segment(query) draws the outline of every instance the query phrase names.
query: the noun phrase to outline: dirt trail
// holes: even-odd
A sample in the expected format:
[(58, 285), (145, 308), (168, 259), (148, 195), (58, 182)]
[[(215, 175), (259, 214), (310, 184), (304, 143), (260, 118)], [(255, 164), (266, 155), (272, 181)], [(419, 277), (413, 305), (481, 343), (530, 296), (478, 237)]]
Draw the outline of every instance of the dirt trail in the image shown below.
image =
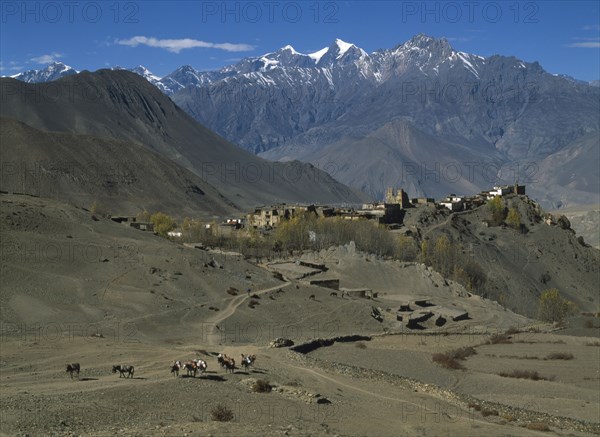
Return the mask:
[[(207, 340), (209, 345), (214, 345), (218, 342), (216, 340), (219, 336), (216, 330), (218, 330), (217, 325), (233, 315), (237, 309), (245, 300), (249, 298), (249, 295), (241, 294), (231, 299), (227, 306), (221, 311), (206, 320), (203, 324), (212, 324), (214, 325), (211, 331), (208, 335)], [(282, 284), (268, 288), (263, 289), (252, 292), (252, 295), (260, 295), (281, 289), (291, 284), (289, 281)]]

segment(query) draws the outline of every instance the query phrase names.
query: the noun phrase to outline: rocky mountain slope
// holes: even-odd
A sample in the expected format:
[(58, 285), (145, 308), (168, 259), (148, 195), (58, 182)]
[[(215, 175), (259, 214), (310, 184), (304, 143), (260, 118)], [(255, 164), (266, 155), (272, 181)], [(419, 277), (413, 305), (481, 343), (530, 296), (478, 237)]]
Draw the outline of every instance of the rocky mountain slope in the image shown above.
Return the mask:
[[(521, 232), (508, 226), (493, 226), (489, 224), (491, 216), (487, 204), (472, 210), (451, 214), (446, 209), (420, 208), (408, 210), (405, 220), (420, 244), (425, 243), (434, 248), (440, 237), (447, 236), (451, 246), (445, 259), (450, 263), (460, 259), (459, 265), (477, 264), (485, 279), (475, 292), (480, 295), (490, 298), (521, 314), (536, 317), (537, 305), (541, 291), (556, 287), (561, 294), (578, 305), (579, 311), (597, 312), (600, 304), (597, 291), (600, 260), (600, 252), (584, 240), (580, 240), (568, 221), (559, 221), (556, 214), (552, 225), (545, 222), (546, 213), (537, 204), (525, 196), (511, 196), (504, 201), (505, 207), (517, 210), (523, 227)], [(446, 277), (451, 277), (457, 273), (450, 267), (448, 272), (444, 273)]]
[(88, 208), (95, 202), (98, 212), (106, 211), (116, 215), (135, 215), (141, 211), (162, 211), (179, 217), (186, 216), (209, 218), (215, 215), (222, 216), (240, 211), (239, 207), (220, 194), (217, 189), (190, 171), (179, 166), (171, 160), (151, 152), (137, 144), (113, 139), (77, 134), (40, 131), (18, 121), (2, 117), (0, 121), (0, 137), (2, 144), (0, 155), (3, 171), (0, 177), (0, 190), (7, 192), (27, 193), (41, 197), (53, 199)]
[(189, 117), (166, 96), (138, 75), (125, 71), (101, 70), (95, 73), (86, 72), (61, 79), (51, 84), (28, 84), (12, 79), (2, 78), (0, 84), (6, 92), (0, 111), (1, 115), (21, 121), (39, 130), (83, 134), (135, 143), (182, 166), (213, 186), (232, 203), (243, 209), (250, 208), (260, 203), (284, 202), (329, 203), (360, 202), (364, 197), (336, 181), (327, 174), (308, 164), (298, 163), (271, 163), (233, 145)]

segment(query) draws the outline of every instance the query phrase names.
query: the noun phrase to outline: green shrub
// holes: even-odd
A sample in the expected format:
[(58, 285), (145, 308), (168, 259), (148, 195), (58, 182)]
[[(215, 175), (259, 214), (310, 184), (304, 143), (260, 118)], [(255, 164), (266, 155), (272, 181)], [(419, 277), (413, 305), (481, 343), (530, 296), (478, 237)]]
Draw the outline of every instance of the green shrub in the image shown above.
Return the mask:
[(557, 353), (552, 353), (547, 355), (544, 359), (547, 360), (570, 360), (574, 358), (573, 354), (569, 353), (563, 353), (555, 352)]
[(252, 387), (252, 391), (259, 393), (266, 393), (271, 392), (272, 388), (272, 387), (268, 381), (260, 379), (259, 379), (257, 380), (256, 380)]
[(220, 422), (227, 422), (231, 421), (234, 417), (233, 411), (226, 406), (222, 404), (217, 404), (211, 411), (212, 420)]
[(502, 372), (497, 375), (504, 377), (508, 377), (522, 379), (530, 379), (535, 381), (542, 380), (550, 380), (554, 378), (550, 378), (542, 377), (537, 371), (521, 370), (514, 370), (511, 372)]
[(464, 360), (468, 357), (472, 355), (476, 354), (476, 350), (471, 346), (459, 348), (445, 353), (437, 353), (432, 355), (432, 360), (443, 367), (450, 369), (462, 369), (463, 367), (461, 363), (457, 360)]
[(549, 426), (545, 423), (541, 422), (531, 422), (533, 423), (528, 423), (525, 427), (530, 430), (543, 431), (550, 431), (550, 430)]

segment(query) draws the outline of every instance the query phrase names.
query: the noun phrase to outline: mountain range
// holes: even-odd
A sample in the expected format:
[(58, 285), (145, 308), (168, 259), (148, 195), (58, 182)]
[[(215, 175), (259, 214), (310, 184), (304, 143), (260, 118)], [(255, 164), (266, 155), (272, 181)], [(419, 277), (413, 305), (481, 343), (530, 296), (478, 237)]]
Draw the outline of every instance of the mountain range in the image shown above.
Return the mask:
[(12, 168), (2, 174), (2, 189), (40, 195), (85, 206), (98, 199), (118, 209), (118, 213), (132, 213), (161, 207), (174, 214), (220, 215), (233, 211), (245, 211), (257, 205), (280, 202), (323, 203), (360, 203), (366, 196), (345, 186), (310, 164), (297, 162), (273, 163), (248, 152), (227, 141), (191, 118), (155, 87), (138, 75), (128, 71), (114, 70), (100, 70), (94, 73), (83, 72), (48, 83), (28, 84), (9, 78), (0, 79), (3, 97), (0, 112), (2, 119), (2, 152), (3, 169)]
[(600, 141), (600, 87), (567, 76), (549, 74), (536, 62), (525, 62), (513, 57), (496, 55), (484, 57), (455, 50), (448, 41), (420, 34), (395, 47), (367, 53), (355, 45), (337, 39), (328, 46), (314, 53), (302, 54), (289, 45), (263, 56), (247, 58), (217, 71), (201, 72), (184, 65), (161, 79), (142, 66), (132, 70), (152, 83), (191, 116), (230, 141), (260, 156), (276, 161), (301, 160), (328, 171), (333, 177), (376, 198), (381, 198), (387, 186), (402, 186), (413, 196), (443, 197), (450, 192), (465, 194), (499, 183), (525, 182), (530, 193), (545, 206), (553, 208), (600, 202), (600, 180), (595, 169)]
[(56, 80), (63, 77), (79, 73), (77, 70), (61, 62), (54, 62), (41, 69), (34, 69), (30, 70), (10, 76), (12, 78), (29, 83), (42, 83)]

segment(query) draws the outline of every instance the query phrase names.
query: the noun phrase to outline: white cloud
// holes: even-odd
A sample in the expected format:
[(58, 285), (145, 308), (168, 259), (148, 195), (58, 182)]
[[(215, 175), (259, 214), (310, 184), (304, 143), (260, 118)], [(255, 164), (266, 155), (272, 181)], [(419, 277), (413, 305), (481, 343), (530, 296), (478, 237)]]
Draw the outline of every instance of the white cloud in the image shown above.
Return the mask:
[(195, 48), (213, 48), (233, 52), (249, 51), (254, 49), (254, 46), (248, 44), (216, 43), (202, 41), (188, 38), (180, 39), (159, 39), (151, 37), (140, 36), (136, 36), (131, 38), (116, 40), (116, 44), (136, 47), (139, 45), (145, 45), (151, 47), (162, 48), (174, 53), (179, 53), (181, 50)]
[(590, 41), (588, 42), (581, 42), (568, 44), (564, 45), (564, 47), (575, 48), (600, 48), (600, 42), (596, 41)]
[(53, 53), (40, 56), (31, 58), (30, 61), (39, 64), (49, 64), (57, 61), (58, 59), (63, 57), (63, 55), (59, 53), (53, 52)]
[(600, 24), (592, 24), (594, 25), (589, 25), (583, 26), (583, 30), (591, 31), (590, 30), (600, 31)]
[(7, 64), (1, 61), (0, 62), (0, 72), (11, 71), (9, 72), (20, 71), (24, 69), (24, 68), (20, 63), (15, 61), (10, 61), (7, 66)]

